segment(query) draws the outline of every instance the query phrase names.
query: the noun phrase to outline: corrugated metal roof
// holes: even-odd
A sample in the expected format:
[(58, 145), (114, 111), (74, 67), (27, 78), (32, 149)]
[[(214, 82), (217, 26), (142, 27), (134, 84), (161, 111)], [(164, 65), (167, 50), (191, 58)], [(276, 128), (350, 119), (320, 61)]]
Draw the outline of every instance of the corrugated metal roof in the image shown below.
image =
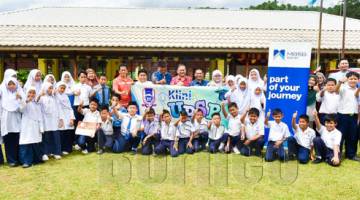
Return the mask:
[[(211, 49), (222, 48), (267, 48), (271, 42), (278, 41), (311, 42), (316, 49), (317, 44), (317, 34), (318, 12), (288, 11), (216, 10), (172, 9), (132, 9), (110, 8), (38, 8), (28, 10), (0, 13), (0, 46), (7, 47), (102, 47), (187, 48)], [(324, 14), (324, 27), (322, 45), (322, 49), (340, 49), (342, 36), (342, 17)], [(360, 50), (360, 20), (348, 19), (347, 24), (350, 29), (346, 35), (346, 49)]]

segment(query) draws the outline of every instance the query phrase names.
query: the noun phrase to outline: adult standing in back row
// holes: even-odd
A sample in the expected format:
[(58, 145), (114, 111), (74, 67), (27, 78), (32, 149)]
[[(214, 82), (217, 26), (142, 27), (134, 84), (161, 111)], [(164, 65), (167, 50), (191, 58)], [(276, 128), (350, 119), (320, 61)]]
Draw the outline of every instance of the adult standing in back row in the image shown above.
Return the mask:
[(121, 65), (119, 68), (119, 75), (113, 81), (113, 91), (120, 96), (120, 100), (119, 102), (123, 107), (127, 107), (128, 105), (131, 100), (131, 85), (133, 84), (133, 80), (128, 76), (128, 71), (126, 66), (125, 65)]
[(153, 73), (151, 79), (154, 84), (169, 85), (171, 81), (172, 77), (170, 73), (167, 70), (167, 66), (166, 62), (162, 61), (159, 61), (156, 65), (158, 69), (157, 71)]
[(172, 85), (183, 86), (189, 86), (192, 80), (192, 77), (186, 75), (186, 66), (183, 64), (179, 64), (177, 70), (177, 76), (173, 77), (170, 84)]

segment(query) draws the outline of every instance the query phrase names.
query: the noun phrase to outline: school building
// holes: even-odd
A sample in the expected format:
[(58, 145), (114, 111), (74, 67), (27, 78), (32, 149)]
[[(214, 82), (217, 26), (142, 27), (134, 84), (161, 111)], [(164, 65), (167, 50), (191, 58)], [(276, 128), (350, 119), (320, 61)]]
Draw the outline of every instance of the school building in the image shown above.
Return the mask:
[[(98, 73), (105, 73), (109, 78), (113, 77), (120, 63), (126, 63), (134, 75), (138, 69), (144, 68), (150, 71), (155, 71), (153, 64), (160, 59), (166, 60), (169, 66), (169, 70), (174, 73), (177, 65), (182, 62), (188, 67), (189, 75), (196, 68), (201, 68), (208, 72), (218, 68), (225, 73), (236, 74), (240, 73), (245, 74), (253, 67), (258, 68), (263, 75), (266, 71), (268, 48), (271, 42), (310, 42), (313, 47), (312, 66), (315, 66), (318, 31), (319, 12), (306, 11), (270, 11), (248, 10), (206, 9), (172, 9), (73, 7), (43, 7), (37, 8), (0, 13), (0, 77), (6, 68), (23, 69), (39, 68), (43, 73), (52, 73), (58, 78), (62, 71), (67, 70), (75, 74), (80, 70), (89, 67), (95, 68)], [(324, 13), (323, 18), (322, 47), (321, 64), (328, 70), (336, 69), (336, 61), (339, 57), (342, 44), (342, 17)], [(346, 56), (350, 59), (351, 67), (356, 67), (360, 52), (360, 20), (348, 18), (346, 36)]]

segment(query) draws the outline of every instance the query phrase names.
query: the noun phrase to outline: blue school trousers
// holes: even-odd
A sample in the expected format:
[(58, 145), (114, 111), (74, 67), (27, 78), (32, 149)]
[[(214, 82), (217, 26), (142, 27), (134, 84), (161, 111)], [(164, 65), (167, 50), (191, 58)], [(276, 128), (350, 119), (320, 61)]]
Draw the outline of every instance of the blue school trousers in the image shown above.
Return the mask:
[(161, 138), (160, 134), (155, 134), (155, 135), (148, 139), (146, 143), (144, 144), (143, 145), (143, 141), (145, 137), (143, 137), (141, 141), (142, 145), (141, 152), (143, 155), (151, 155), (153, 152), (156, 146), (158, 146), (160, 142), (160, 138)]
[(60, 133), (61, 143), (61, 151), (71, 153), (75, 137), (75, 130), (60, 130), (59, 133)]
[(2, 146), (0, 143), (0, 165), (3, 164), (4, 164), (4, 159), (2, 150)]
[(42, 150), (45, 155), (51, 155), (49, 154), (57, 155), (61, 155), (61, 140), (60, 133), (57, 131), (45, 131), (43, 135), (42, 142)]
[(114, 142), (114, 140), (113, 135), (105, 135), (104, 131), (101, 128), (97, 130), (96, 133), (97, 142), (99, 149), (103, 149), (107, 148), (112, 149)]
[(191, 148), (187, 146), (188, 142), (189, 142), (190, 138), (179, 138), (178, 143), (178, 154), (183, 154), (185, 153), (189, 154), (193, 154), (194, 153), (194, 149), (193, 147)]
[(177, 152), (173, 146), (174, 146), (174, 141), (168, 140), (161, 140), (159, 144), (159, 145), (156, 146), (154, 152), (155, 150), (155, 154), (160, 155), (166, 154), (167, 150), (169, 151), (171, 156), (174, 157), (178, 156), (178, 150)]
[[(321, 138), (322, 137), (317, 137), (313, 140), (315, 152), (317, 158), (319, 158), (324, 161), (328, 163), (328, 164), (332, 166), (336, 166), (338, 165), (334, 165), (331, 160), (334, 156), (334, 154), (333, 150), (327, 147), (324, 142)], [(341, 153), (340, 151), (338, 155), (340, 161), (341, 158)]]
[(297, 159), (298, 159), (299, 163), (304, 164), (308, 163), (310, 159), (310, 149), (304, 147), (298, 144), (296, 139), (293, 137), (289, 137), (288, 139), (287, 137), (288, 151), (288, 155), (296, 155)]
[(274, 161), (277, 157), (278, 158), (283, 161), (287, 160), (286, 159), (286, 154), (284, 149), (283, 142), (279, 148), (275, 148), (275, 142), (273, 141), (269, 141), (267, 145), (267, 147), (265, 157), (265, 161), (270, 162)]
[(5, 150), (5, 154), (7, 159), (7, 163), (10, 164), (19, 164), (19, 135), (21, 134), (17, 133), (9, 133), (3, 137), (4, 144)]
[(208, 142), (208, 132), (201, 132), (203, 133), (199, 133), (198, 137), (193, 139), (192, 143), (193, 143), (195, 153), (196, 152), (198, 152), (203, 150), (206, 149), (206, 145)]
[(241, 141), (240, 144), (240, 153), (245, 156), (251, 156), (253, 153), (253, 149), (255, 149), (255, 155), (257, 156), (261, 156), (261, 152), (265, 142), (263, 137), (259, 137), (257, 140), (253, 141), (248, 145), (244, 145), (244, 141)]
[(237, 148), (239, 147), (240, 139), (240, 135), (234, 136), (232, 136), (228, 134), (228, 138), (230, 138), (230, 144), (229, 149), (230, 149), (229, 153), (230, 153), (232, 148), (237, 147)]
[(95, 138), (88, 137), (90, 136), (78, 135), (77, 143), (80, 147), (83, 150), (87, 150), (89, 152), (95, 152), (96, 148), (95, 149), (95, 144), (96, 136), (93, 137)]
[(35, 143), (31, 144), (28, 144), (20, 145), (19, 149), (19, 153), (20, 161), (22, 164), (32, 165), (35, 164), (42, 163), (42, 157), (43, 153), (41, 149), (41, 143)]
[(113, 151), (116, 153), (120, 153), (132, 150), (132, 151), (136, 151), (141, 139), (141, 133), (140, 131), (136, 137), (134, 137), (130, 134), (125, 136), (121, 134), (120, 135), (119, 137), (114, 140), (114, 145)]
[(340, 147), (340, 151), (341, 153), (343, 148), (343, 144), (345, 144), (345, 154), (346, 158), (350, 158), (350, 159), (356, 156), (358, 143), (357, 121), (358, 118), (356, 113), (352, 115), (348, 114), (342, 114), (338, 113), (338, 127), (337, 125), (338, 130), (342, 133), (342, 138)]
[(215, 153), (219, 151), (218, 149), (221, 143), (223, 143), (225, 146), (225, 144), (227, 140), (228, 136), (227, 134), (222, 134), (224, 135), (220, 138), (216, 140), (210, 139), (209, 140), (209, 152), (211, 153)]

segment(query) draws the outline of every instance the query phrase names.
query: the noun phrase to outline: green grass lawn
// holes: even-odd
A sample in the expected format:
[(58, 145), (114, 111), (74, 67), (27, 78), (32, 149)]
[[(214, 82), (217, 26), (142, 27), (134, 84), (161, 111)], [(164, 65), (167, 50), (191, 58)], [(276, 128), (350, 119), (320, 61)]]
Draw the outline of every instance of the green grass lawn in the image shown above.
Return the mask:
[(344, 160), (339, 168), (331, 167), (324, 163), (316, 165), (311, 164), (299, 165), (294, 161), (280, 164), (280, 162), (266, 163), (259, 158), (220, 154), (213, 155), (203, 152), (193, 155), (187, 155), (176, 158), (121, 154), (104, 154), (100, 156), (93, 153), (86, 156), (76, 152), (57, 161), (52, 159), (46, 163), (26, 169), (20, 167), (10, 168), (4, 165), (0, 167), (0, 199), (190, 199), (208, 199), (212, 200), (221, 199), (326, 199), (360, 199), (360, 163)]

